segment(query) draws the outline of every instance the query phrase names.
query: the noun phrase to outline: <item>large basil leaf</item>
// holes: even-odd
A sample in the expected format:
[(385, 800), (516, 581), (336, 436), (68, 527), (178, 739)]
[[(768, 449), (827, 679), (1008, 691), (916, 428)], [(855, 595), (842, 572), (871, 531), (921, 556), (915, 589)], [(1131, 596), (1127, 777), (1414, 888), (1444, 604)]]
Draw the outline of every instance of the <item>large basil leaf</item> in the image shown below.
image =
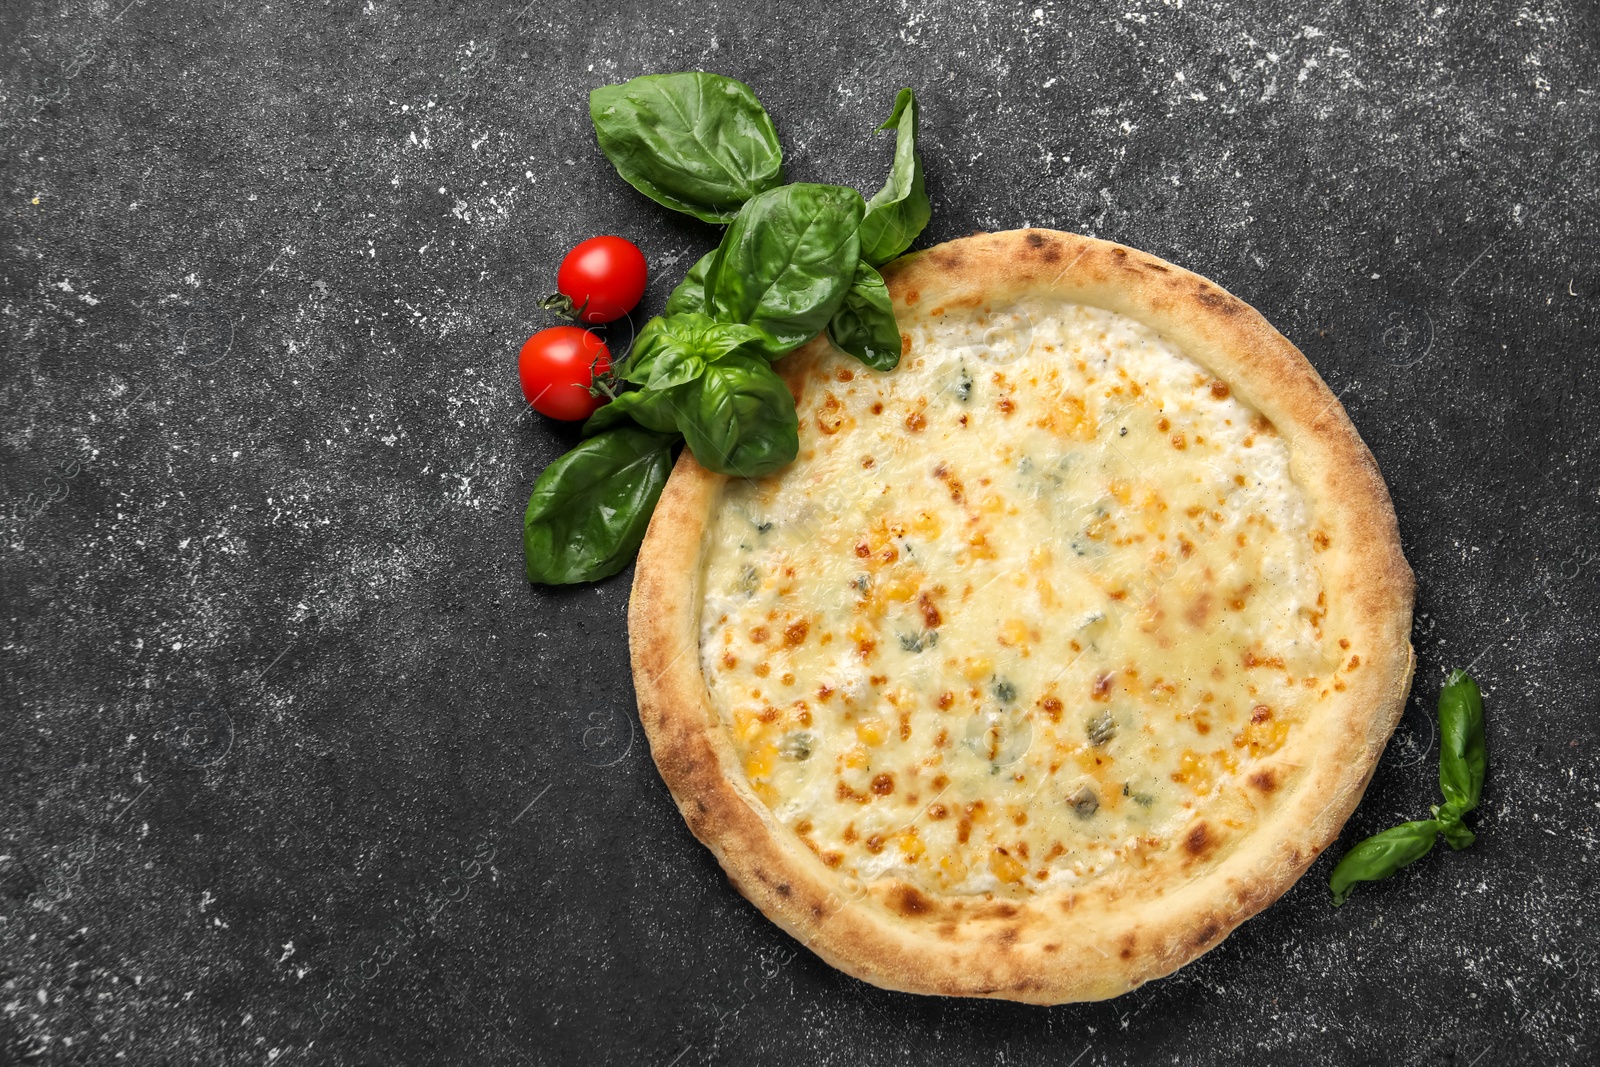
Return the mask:
[(765, 336), (759, 329), (740, 323), (718, 322), (697, 311), (653, 318), (641, 331), (635, 343), (633, 352), (621, 374), (624, 379), (658, 391), (687, 383), (700, 375), (707, 365), (749, 342), (761, 342)]
[(766, 475), (792, 462), (798, 451), (798, 421), (793, 397), (784, 381), (764, 360), (734, 353), (706, 367), (702, 376), (687, 387), (689, 400), (679, 412), (678, 426), (699, 464), (721, 474), (752, 478)]
[(1361, 841), (1342, 858), (1330, 876), (1330, 888), (1335, 906), (1344, 904), (1357, 883), (1375, 881), (1388, 877), (1401, 868), (1427, 855), (1433, 847), (1440, 829), (1439, 823), (1433, 819), (1405, 823)]
[(762, 349), (768, 358), (777, 358), (821, 332), (838, 309), (854, 278), (860, 249), (857, 232), (865, 208), (856, 190), (831, 185), (795, 183), (752, 197), (727, 230), (706, 277), (706, 295), (713, 317), (720, 321), (748, 323), (768, 335)]
[(635, 428), (617, 428), (590, 438), (550, 464), (537, 479), (525, 512), (524, 541), (526, 575), (530, 583), (563, 584), (592, 581), (619, 572), (634, 557), (671, 468), (671, 449), (676, 437)]
[(676, 436), (676, 408), (685, 402), (684, 388), (680, 387), (664, 390), (641, 389), (618, 394), (614, 399), (596, 410), (584, 424), (582, 432), (586, 438), (615, 427), (635, 423), (650, 430)]
[(868, 202), (860, 233), (862, 257), (875, 267), (903, 253), (921, 232), (931, 217), (931, 205), (926, 192), (922, 163), (916, 148), (918, 120), (916, 103), (912, 91), (908, 88), (899, 92), (892, 115), (878, 130), (897, 129), (897, 138), (894, 159), (888, 181)]
[(1451, 672), (1441, 691), (1438, 704), (1440, 739), (1440, 787), (1448, 809), (1458, 816), (1474, 810), (1478, 806), (1486, 771), (1484, 708), (1480, 690), (1473, 679), (1464, 671)]
[(782, 153), (772, 121), (748, 86), (732, 78), (700, 72), (647, 75), (619, 85), (602, 86), (590, 93), (590, 112), (600, 146), (624, 180), (658, 203), (712, 223), (729, 223), (747, 199), (782, 183)]
[(715, 258), (717, 250), (713, 249), (700, 258), (690, 270), (683, 281), (673, 290), (667, 301), (665, 311), (669, 315), (691, 312), (708, 312), (705, 285), (706, 276)]
[(883, 278), (875, 269), (863, 260), (858, 262), (854, 282), (848, 291), (842, 305), (828, 324), (829, 337), (837, 347), (853, 355), (875, 370), (886, 371), (894, 369), (900, 357), (902, 344), (889, 293)]

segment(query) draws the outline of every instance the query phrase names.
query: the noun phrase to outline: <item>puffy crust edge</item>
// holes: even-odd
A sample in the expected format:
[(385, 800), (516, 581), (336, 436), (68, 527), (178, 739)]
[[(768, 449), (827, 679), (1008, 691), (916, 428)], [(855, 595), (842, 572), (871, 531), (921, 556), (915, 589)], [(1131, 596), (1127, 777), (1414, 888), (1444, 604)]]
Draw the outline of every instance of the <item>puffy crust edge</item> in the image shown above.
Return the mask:
[[(1291, 447), (1291, 470), (1329, 543), (1317, 557), (1334, 631), (1348, 635), (1362, 665), (1341, 675), (1347, 687), (1297, 730), (1283, 759), (1293, 774), (1269, 815), (1225, 855), (1192, 878), (1130, 908), (1088, 892), (1039, 895), (1021, 902), (932, 898), (894, 881), (865, 886), (831, 872), (751, 793), (730, 740), (718, 724), (701, 672), (698, 640), (704, 534), (726, 479), (703, 470), (684, 452), (655, 511), (637, 565), (629, 614), (630, 647), (640, 714), (655, 761), (692, 833), (710, 848), (738, 891), (829, 964), (878, 986), (917, 993), (993, 997), (1044, 1004), (1109, 998), (1170, 973), (1200, 955), (1287, 890), (1333, 840), (1358, 803), (1405, 705), (1414, 662), (1410, 639), (1414, 578), (1402, 554), (1393, 506), (1377, 465), (1336, 398), (1299, 351), (1247, 304), (1202, 277), (1142, 252), (1069, 233), (1032, 229), (966, 237), (896, 261), (883, 271), (903, 323), (934, 306), (991, 304), (1041, 290), (1129, 316), (1160, 332), (1275, 425)], [(797, 364), (828, 350), (821, 337), (784, 361)]]

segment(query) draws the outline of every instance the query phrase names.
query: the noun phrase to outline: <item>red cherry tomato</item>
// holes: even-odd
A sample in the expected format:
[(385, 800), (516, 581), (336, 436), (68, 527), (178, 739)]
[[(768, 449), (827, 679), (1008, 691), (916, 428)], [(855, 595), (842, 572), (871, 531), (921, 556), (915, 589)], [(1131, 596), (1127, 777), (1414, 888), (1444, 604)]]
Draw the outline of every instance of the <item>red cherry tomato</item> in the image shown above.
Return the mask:
[(610, 370), (610, 355), (607, 346), (592, 332), (576, 326), (557, 326), (540, 331), (525, 342), (519, 353), (519, 375), (524, 396), (537, 412), (553, 418), (570, 421), (585, 419), (604, 403), (604, 398), (591, 396), (588, 390), (594, 376)]
[(638, 248), (626, 239), (614, 236), (598, 236), (579, 243), (563, 260), (558, 270), (557, 291), (572, 301), (574, 311), (582, 322), (605, 323), (625, 315), (637, 305), (645, 290), (647, 278), (647, 262)]

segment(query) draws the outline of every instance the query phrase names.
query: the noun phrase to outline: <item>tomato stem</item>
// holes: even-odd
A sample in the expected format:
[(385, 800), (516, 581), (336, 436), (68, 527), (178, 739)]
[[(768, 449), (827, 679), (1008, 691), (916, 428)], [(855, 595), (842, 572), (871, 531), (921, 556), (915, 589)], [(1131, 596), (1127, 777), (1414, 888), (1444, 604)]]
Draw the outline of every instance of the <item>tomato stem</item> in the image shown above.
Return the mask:
[(598, 358), (590, 363), (591, 381), (589, 392), (591, 396), (604, 396), (609, 400), (615, 400), (617, 395), (614, 386), (618, 379), (612, 367), (597, 373), (594, 369), (599, 363)]
[(539, 300), (538, 305), (542, 309), (553, 312), (560, 317), (574, 321), (582, 321), (582, 316), (589, 304), (588, 298), (580, 305), (575, 305), (572, 299), (566, 295), (558, 292), (544, 296)]

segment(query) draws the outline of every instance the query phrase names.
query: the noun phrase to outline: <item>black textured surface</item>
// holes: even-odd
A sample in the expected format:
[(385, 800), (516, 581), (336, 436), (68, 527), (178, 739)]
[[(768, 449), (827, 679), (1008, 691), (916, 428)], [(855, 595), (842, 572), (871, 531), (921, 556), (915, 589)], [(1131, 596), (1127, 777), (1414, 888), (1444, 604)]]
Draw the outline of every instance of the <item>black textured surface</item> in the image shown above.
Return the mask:
[[(474, 2), (7, 2), (0, 5), (0, 325), (4, 331), (4, 715), (0, 730), (0, 1063), (1059, 1063), (1573, 1063), (1596, 1059), (1600, 973), (1596, 864), (1600, 468), (1595, 457), (1600, 15), (1591, 4), (1218, 3), (1201, 0), (953, 5), (708, 2), (608, 6)], [(1474, 849), (1431, 859), (1336, 911), (1326, 901), (1327, 856), (1285, 898), (1190, 968), (1112, 1003), (1045, 1010), (887, 994), (830, 971), (735, 895), (671, 806), (636, 725), (625, 650), (626, 575), (593, 588), (535, 593), (520, 580), (519, 514), (535, 474), (571, 436), (524, 413), (511, 365), (562, 250), (596, 231), (632, 236), (652, 261), (651, 311), (714, 233), (645, 201), (610, 172), (587, 127), (586, 90), (637, 73), (700, 67), (747, 79), (776, 116), (792, 176), (878, 186), (891, 142), (870, 134), (903, 84), (919, 89), (934, 217), (926, 241), (1032, 223), (1118, 239), (1205, 273), (1254, 304), (1302, 348), (1341, 397), (1388, 475), (1419, 584), (1417, 694), (1345, 839), (1424, 812), (1434, 790), (1431, 703), (1444, 669), (1470, 664), (1488, 692), (1492, 770)]]

